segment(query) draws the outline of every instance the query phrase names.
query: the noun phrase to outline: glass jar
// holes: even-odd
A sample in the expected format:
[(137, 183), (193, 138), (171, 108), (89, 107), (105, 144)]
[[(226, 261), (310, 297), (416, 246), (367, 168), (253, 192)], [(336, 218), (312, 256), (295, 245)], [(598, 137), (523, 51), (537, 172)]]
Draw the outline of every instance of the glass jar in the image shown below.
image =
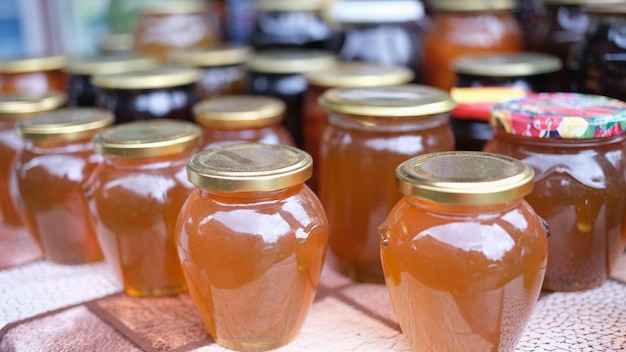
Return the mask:
[(556, 74), (562, 66), (561, 60), (552, 55), (527, 52), (513, 53), (481, 54), (460, 56), (451, 63), (457, 76), (456, 84), (451, 90), (451, 95), (458, 105), (452, 113), (450, 121), (455, 137), (455, 143), (457, 150), (466, 150), (481, 151), (485, 143), (493, 137), (493, 132), (489, 124), (490, 108), (495, 104), (505, 100), (523, 97), (530, 93), (551, 91), (555, 90)]
[(423, 37), (424, 57), (422, 66), (423, 70), (423, 82), (428, 85), (447, 90), (453, 87), (455, 82), (455, 75), (450, 65), (452, 61), (462, 55), (484, 53), (517, 52), (523, 49), (523, 34), (513, 12), (516, 5), (516, 0), (438, 0), (430, 2), (432, 24), (427, 30)]
[(83, 193), (83, 183), (101, 160), (94, 152), (91, 138), (100, 130), (112, 124), (115, 117), (107, 110), (93, 108), (64, 108), (21, 120), (16, 125), (16, 130), (25, 142), (23, 150), (16, 155), (11, 177), (12, 195), (22, 212), (29, 231), (40, 244), (46, 259), (53, 262), (63, 264), (79, 264), (96, 261), (103, 258), (91, 221), (87, 201)]
[(154, 57), (161, 62), (165, 62), (169, 53), (184, 49), (203, 48), (209, 48), (220, 43), (221, 39), (220, 25), (217, 17), (210, 13), (207, 2), (198, 0), (159, 0), (144, 2), (138, 5), (139, 16), (137, 25), (134, 32), (133, 45), (134, 52)]
[(96, 104), (96, 88), (91, 82), (92, 76), (97, 75), (121, 73), (145, 69), (155, 69), (158, 63), (151, 57), (132, 55), (107, 55), (88, 57), (74, 58), (70, 58), (64, 68), (64, 70), (68, 76), (68, 87), (66, 88), (69, 106), (77, 106), (94, 107)]
[(57, 92), (66, 93), (67, 76), (62, 70), (66, 62), (65, 56), (42, 56), (40, 57), (26, 57), (7, 60), (0, 60), (0, 94), (16, 93), (37, 94), (44, 94), (52, 92)]
[(354, 88), (333, 88), (322, 95), (320, 102), (328, 111), (328, 124), (321, 143), (319, 194), (329, 219), (329, 248), (334, 256), (336, 268), (342, 273), (358, 281), (383, 283), (384, 279), (380, 259), (380, 249), (377, 229), (393, 206), (402, 196), (395, 186), (394, 171), (398, 164), (414, 156), (437, 151), (450, 151), (454, 149), (453, 138), (448, 117), (455, 104), (447, 92), (431, 87), (416, 85), (400, 85), (388, 87)]
[(96, 75), (92, 77), (92, 84), (97, 87), (96, 94), (96, 106), (112, 111), (115, 115), (117, 123), (128, 122), (137, 120), (154, 119), (162, 118), (193, 121), (192, 107), (200, 100), (197, 83), (201, 76), (201, 70), (195, 68), (166, 66), (153, 69), (105, 75)]
[(306, 182), (317, 193), (318, 185), (321, 137), (327, 124), (327, 113), (318, 101), (322, 94), (330, 88), (339, 87), (379, 87), (403, 84), (411, 82), (415, 74), (408, 68), (401, 66), (385, 66), (380, 64), (361, 62), (342, 62), (337, 68), (304, 74), (307, 81), (307, 88), (305, 92), (302, 114), (303, 121), (302, 126), (303, 135), (302, 142), (302, 148), (312, 156), (314, 161), (314, 169), (312, 177)]
[(328, 229), (324, 211), (317, 197), (304, 183), (312, 173), (312, 159), (307, 153), (289, 146), (251, 143), (231, 145), (213, 148), (194, 155), (187, 164), (189, 180), (197, 186), (182, 208), (176, 227), (178, 251), (191, 296), (209, 333), (218, 344), (234, 350), (267, 350), (287, 344), (296, 337), (311, 305), (318, 285), (327, 247)]
[(202, 101), (194, 106), (195, 121), (203, 127), (203, 149), (230, 144), (247, 143), (283, 144), (295, 147), (295, 142), (282, 122), (284, 118), (285, 103), (279, 99), (266, 96), (234, 95), (236, 96), (224, 96)]
[(256, 0), (255, 7), (254, 25), (249, 40), (251, 45), (258, 51), (262, 51), (274, 49), (325, 49), (330, 35), (330, 31), (325, 20), (320, 16), (325, 0)]
[(170, 55), (168, 60), (173, 64), (190, 66), (199, 68), (204, 72), (198, 83), (200, 97), (205, 99), (225, 95), (242, 94), (244, 91), (244, 84), (247, 72), (245, 64), (252, 56), (252, 52), (250, 47), (244, 45), (230, 44), (223, 44), (210, 49), (181, 51), (175, 52)]
[(545, 93), (509, 101), (493, 106), (491, 122), (495, 137), (485, 145), (485, 151), (510, 155), (533, 167), (536, 173), (534, 190), (525, 198), (540, 216), (547, 221), (551, 229), (551, 237), (549, 241), (549, 260), (543, 287), (552, 291), (572, 291), (588, 289), (599, 286), (606, 280), (626, 247), (626, 224), (623, 220), (626, 209), (626, 134), (622, 128), (626, 123), (626, 103), (605, 97), (570, 93)]
[(284, 123), (298, 146), (302, 146), (302, 120), (304, 95), (307, 88), (307, 81), (303, 74), (326, 70), (336, 67), (338, 63), (336, 56), (330, 52), (317, 50), (277, 49), (259, 53), (247, 63), (248, 75), (245, 92), (254, 95), (269, 95), (283, 100), (286, 104), (286, 113)]
[(573, 45), (567, 63), (569, 71), (570, 84), (569, 89), (573, 91), (607, 96), (626, 101), (626, 4), (622, 3), (603, 6), (589, 6), (584, 8), (585, 13), (589, 16), (589, 23), (583, 38), (577, 43)]
[(177, 255), (174, 232), (177, 218), (182, 205), (192, 191), (194, 186), (186, 179), (186, 161), (198, 148), (201, 136), (201, 129), (191, 122), (164, 119), (129, 122), (99, 132), (94, 138), (95, 151), (103, 156), (104, 160), (95, 170), (84, 188), (94, 222), (96, 233), (106, 260), (122, 282), (126, 293), (133, 296), (158, 296), (171, 295), (186, 291), (186, 285)]
[(548, 246), (544, 224), (524, 198), (533, 188), (533, 170), (522, 162), (499, 154), (465, 151), (466, 152), (434, 153), (413, 158), (400, 164), (396, 170), (398, 187), (404, 196), (396, 205), (380, 227), (381, 253), (386, 283), (400, 327), (414, 351), (513, 351), (527, 325), (539, 296), (548, 258)]
[(375, 63), (388, 66), (404, 66), (413, 70), (415, 82), (420, 82), (421, 64), (423, 57), (421, 40), (422, 30), (418, 24), (424, 16), (424, 9), (422, 3), (416, 0), (393, 0), (381, 1), (359, 0), (339, 1), (330, 3), (325, 17), (334, 29), (329, 45), (330, 50), (336, 53), (342, 61), (361, 61)]
[(107, 33), (102, 35), (99, 42), (98, 47), (100, 53), (104, 55), (128, 55), (133, 53), (133, 47), (134, 35), (131, 33)]

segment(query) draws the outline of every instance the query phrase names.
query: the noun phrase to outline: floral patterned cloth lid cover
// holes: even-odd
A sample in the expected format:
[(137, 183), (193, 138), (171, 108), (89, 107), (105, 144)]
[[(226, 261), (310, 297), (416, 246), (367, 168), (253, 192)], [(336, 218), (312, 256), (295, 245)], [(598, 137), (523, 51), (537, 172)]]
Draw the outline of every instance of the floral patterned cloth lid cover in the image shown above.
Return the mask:
[(619, 135), (626, 131), (626, 102), (604, 96), (573, 93), (539, 93), (522, 98), (509, 100), (493, 106), (491, 110), (490, 124), (494, 130), (502, 131), (514, 135), (542, 138), (582, 139), (609, 137)]

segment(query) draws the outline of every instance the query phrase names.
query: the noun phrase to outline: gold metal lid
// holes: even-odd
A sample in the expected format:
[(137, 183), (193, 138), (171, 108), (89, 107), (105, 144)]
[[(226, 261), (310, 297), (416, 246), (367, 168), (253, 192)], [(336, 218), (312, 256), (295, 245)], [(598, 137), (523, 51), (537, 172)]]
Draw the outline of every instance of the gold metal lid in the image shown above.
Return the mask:
[(197, 154), (190, 158), (187, 163), (187, 175), (191, 183), (203, 188), (229, 192), (245, 192), (278, 190), (304, 183), (312, 174), (312, 157), (304, 151), (290, 146), (253, 143), (244, 143), (211, 148)]
[(46, 56), (44, 57), (32, 57), (18, 58), (10, 60), (0, 60), (0, 73), (19, 73), (34, 72), (55, 70), (62, 69), (66, 63), (66, 58), (63, 56)]
[(28, 117), (32, 114), (44, 112), (60, 108), (66, 103), (67, 99), (66, 95), (62, 93), (53, 92), (40, 95), (26, 94), (12, 94), (0, 95), (0, 120), (5, 119), (12, 119), (24, 117)]
[(154, 69), (160, 64), (152, 57), (134, 55), (130, 55), (105, 55), (101, 56), (69, 58), (64, 70), (71, 74), (91, 75), (104, 74), (111, 74), (132, 71)]
[(100, 50), (104, 53), (128, 53), (133, 50), (134, 40), (134, 35), (131, 33), (108, 33), (103, 36), (100, 40), (99, 46)]
[(255, 9), (258, 11), (274, 11), (278, 12), (287, 11), (312, 11), (321, 10), (325, 4), (325, 0), (256, 0), (255, 5)]
[(333, 88), (325, 92), (319, 99), (319, 103), (328, 110), (335, 112), (364, 116), (397, 117), (431, 115), (450, 112), (456, 107), (456, 103), (446, 91), (424, 85), (408, 84), (385, 87), (347, 88)]
[(199, 145), (201, 136), (201, 131), (200, 127), (190, 122), (170, 119), (153, 119), (136, 121), (119, 124), (99, 132), (94, 138), (94, 145), (96, 152), (105, 155), (132, 158), (156, 157), (181, 153)]
[(237, 44), (229, 44), (231, 43), (219, 45), (208, 49), (197, 49), (176, 51), (170, 54), (168, 58), (170, 62), (181, 65), (188, 65), (202, 67), (207, 67), (229, 65), (242, 64), (248, 61), (253, 56), (253, 50), (250, 46)]
[(16, 130), (21, 137), (28, 140), (39, 141), (75, 141), (89, 139), (101, 129), (113, 124), (114, 120), (114, 114), (106, 109), (81, 107), (75, 107), (71, 108), (64, 108), (36, 115), (31, 118), (20, 120), (16, 125)]
[(501, 11), (512, 10), (517, 7), (517, 2), (514, 0), (429, 0), (428, 3), (433, 9), (440, 11), (460, 11), (458, 12), (473, 11), (499, 10)]
[(599, 5), (589, 4), (588, 6), (584, 6), (583, 9), (584, 12), (590, 14), (613, 15), (622, 15), (626, 14), (626, 3), (623, 2), (611, 4), (605, 2)]
[(534, 172), (532, 168), (517, 159), (508, 156), (492, 153), (465, 151), (432, 153), (412, 158), (399, 165), (396, 169), (396, 182), (399, 189), (403, 194), (420, 198), (446, 205), (487, 205), (507, 202), (522, 198), (531, 192), (534, 186)]
[(165, 15), (172, 14), (195, 13), (199, 13), (207, 11), (208, 9), (205, 1), (197, 0), (158, 0), (156, 1), (149, 1), (139, 5), (138, 10), (140, 14)]
[(294, 74), (325, 70), (333, 68), (337, 66), (338, 62), (336, 55), (327, 51), (311, 49), (274, 49), (258, 53), (251, 60), (247, 62), (247, 66), (250, 71), (270, 73)]
[(255, 128), (268, 126), (280, 123), (284, 118), (284, 113), (287, 105), (281, 100), (273, 97), (265, 96), (239, 95), (232, 96), (222, 96), (203, 101), (195, 105), (193, 109), (194, 116), (197, 123), (203, 126), (212, 128), (233, 129)]
[(561, 69), (562, 63), (558, 57), (548, 54), (528, 52), (522, 52), (518, 53), (499, 53), (468, 55), (462, 56), (452, 62), (453, 70), (461, 74), (466, 74), (493, 77), (503, 77), (528, 76), (546, 73), (555, 72)]
[(625, 0), (542, 0), (544, 4), (566, 5), (577, 6), (600, 4), (598, 5), (614, 3), (613, 4), (622, 2)]
[(147, 70), (133, 71), (115, 74), (99, 75), (93, 76), (91, 80), (94, 85), (105, 88), (116, 89), (151, 89), (172, 87), (185, 85), (195, 83), (200, 79), (202, 72), (200, 69), (189, 67), (166, 66)]
[(386, 66), (372, 63), (358, 62), (341, 63), (338, 67), (328, 70), (306, 73), (305, 77), (310, 84), (326, 87), (371, 87), (395, 85), (407, 83), (411, 81), (414, 77), (413, 71), (406, 67), (402, 66)]

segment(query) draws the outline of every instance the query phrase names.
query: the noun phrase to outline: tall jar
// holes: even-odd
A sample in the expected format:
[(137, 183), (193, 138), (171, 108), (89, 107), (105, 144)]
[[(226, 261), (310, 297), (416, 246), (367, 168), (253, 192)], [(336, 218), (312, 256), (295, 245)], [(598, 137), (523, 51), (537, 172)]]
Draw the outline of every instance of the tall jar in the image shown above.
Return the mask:
[(96, 75), (92, 77), (92, 83), (97, 87), (96, 106), (112, 111), (115, 115), (116, 123), (150, 119), (171, 119), (193, 121), (192, 108), (200, 99), (197, 83), (201, 76), (201, 70), (190, 67), (163, 66), (152, 69), (105, 75)]
[(86, 198), (83, 193), (84, 182), (102, 159), (95, 154), (91, 139), (98, 131), (112, 124), (115, 117), (107, 110), (93, 108), (64, 108), (38, 115), (28, 119), (20, 120), (16, 125), (17, 133), (26, 141), (23, 150), (16, 155), (11, 177), (12, 194), (24, 215), (25, 222), (30, 232), (42, 247), (45, 258), (50, 261), (62, 264), (79, 264), (96, 261), (102, 259), (102, 254), (92, 225)]
[(548, 258), (546, 228), (531, 206), (522, 198), (533, 190), (533, 170), (522, 162), (502, 155), (468, 151), (446, 153), (433, 153), (413, 158), (400, 164), (396, 170), (398, 187), (404, 196), (395, 206), (380, 227), (382, 263), (391, 300), (402, 331), (414, 351), (513, 351), (526, 327), (539, 296)]
[(493, 132), (489, 123), (490, 110), (493, 105), (505, 100), (523, 97), (534, 92), (541, 92), (554, 91), (556, 82), (556, 74), (562, 67), (561, 61), (555, 56), (546, 54), (526, 52), (512, 53), (478, 54), (461, 56), (452, 62), (453, 69), (457, 77), (455, 85), (450, 92), (458, 105), (452, 113), (450, 121), (455, 137), (456, 150), (466, 150), (481, 151), (485, 143), (493, 137)]
[(327, 247), (328, 229), (324, 211), (317, 197), (304, 183), (312, 173), (312, 158), (306, 153), (294, 147), (253, 143), (222, 146), (198, 153), (189, 160), (187, 166), (189, 180), (197, 186), (182, 208), (176, 227), (178, 250), (191, 296), (209, 333), (217, 343), (230, 349), (252, 351), (273, 349), (288, 343), (296, 337), (311, 305), (318, 285)]
[(485, 53), (515, 52), (523, 50), (523, 34), (519, 24), (514, 15), (516, 0), (437, 0), (430, 2), (432, 24), (426, 31), (423, 37), (424, 54), (423, 69), (423, 83), (440, 89), (449, 90), (455, 84), (455, 75), (450, 65), (453, 60), (463, 55)]
[(94, 137), (95, 150), (105, 158), (95, 170), (84, 188), (94, 222), (95, 230), (106, 260), (123, 284), (126, 293), (132, 296), (160, 296), (176, 294), (187, 290), (177, 253), (174, 232), (177, 218), (183, 203), (192, 191), (193, 186), (185, 176), (187, 159), (198, 150), (201, 134), (201, 128), (190, 122), (163, 119), (131, 122), (117, 125), (100, 132)]
[(574, 92), (588, 93), (607, 96), (626, 101), (626, 3), (601, 6), (589, 6), (584, 8), (585, 13), (589, 16), (589, 24), (582, 40), (572, 46), (567, 63), (569, 74), (569, 89)]
[(449, 113), (456, 105), (447, 92), (430, 87), (417, 85), (400, 85), (389, 87), (355, 88), (333, 88), (322, 95), (320, 102), (328, 111), (328, 124), (321, 143), (319, 194), (327, 214), (329, 223), (329, 247), (333, 256), (335, 267), (342, 273), (358, 281), (383, 283), (384, 279), (380, 259), (380, 242), (377, 229), (393, 206), (402, 197), (395, 185), (394, 171), (398, 164), (414, 156), (437, 151), (450, 151), (454, 149), (452, 132), (449, 126)]
[(66, 62), (66, 58), (62, 56), (54, 55), (52, 56), (22, 57), (12, 59), (0, 60), (0, 94), (14, 93), (37, 94), (45, 94), (53, 92), (57, 92), (64, 93), (66, 90), (67, 76), (62, 70)]
[(314, 171), (312, 176), (306, 183), (317, 193), (320, 161), (320, 147), (323, 131), (327, 124), (327, 113), (318, 101), (322, 94), (330, 88), (341, 87), (381, 87), (408, 83), (413, 80), (414, 74), (409, 68), (402, 66), (385, 66), (380, 64), (363, 62), (343, 62), (335, 68), (327, 70), (308, 73), (304, 75), (307, 81), (307, 88), (305, 92), (302, 114), (302, 148), (312, 156), (314, 161)]
[(231, 96), (224, 96), (202, 101), (194, 106), (194, 114), (196, 123), (203, 127), (203, 149), (229, 144), (244, 143), (254, 143), (279, 144), (295, 146), (295, 142), (282, 122), (284, 118), (285, 103), (279, 99), (267, 96), (235, 95)]
[(589, 289), (599, 286), (607, 279), (626, 247), (626, 224), (624, 220), (626, 209), (626, 133), (623, 128), (626, 123), (626, 103), (606, 97), (571, 93), (546, 93), (505, 102), (493, 107), (491, 122), (494, 132), (494, 138), (486, 144), (484, 150), (512, 156), (526, 163), (536, 171), (535, 188), (526, 198), (540, 216), (547, 221), (551, 229), (551, 236), (549, 240), (549, 260), (543, 288), (552, 291), (573, 291)]

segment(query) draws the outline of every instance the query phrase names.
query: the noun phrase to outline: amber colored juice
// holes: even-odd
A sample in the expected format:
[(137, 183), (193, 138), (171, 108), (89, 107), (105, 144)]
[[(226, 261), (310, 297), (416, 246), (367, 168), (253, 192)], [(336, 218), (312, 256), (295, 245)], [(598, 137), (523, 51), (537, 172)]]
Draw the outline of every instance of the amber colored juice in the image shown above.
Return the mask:
[(236, 193), (225, 193), (200, 189), (195, 190), (183, 207), (177, 226), (178, 250), (190, 293), (205, 325), (215, 341), (228, 348), (239, 350), (267, 350), (286, 344), (295, 338), (312, 303), (318, 284), (325, 256), (328, 235), (325, 216), (321, 205), (314, 194), (308, 187), (299, 185), (282, 190), (270, 192)]
[(65, 93), (67, 88), (68, 78), (67, 74), (61, 70), (50, 70), (50, 71), (15, 73), (0, 73), (0, 94), (16, 93), (39, 94), (43, 94), (53, 92), (58, 92)]
[(98, 237), (105, 257), (123, 283), (126, 293), (135, 296), (159, 296), (175, 294), (187, 290), (176, 250), (174, 230), (179, 212), (184, 202), (193, 189), (193, 185), (186, 180), (185, 165), (186, 158), (177, 156), (174, 160), (170, 157), (150, 158), (106, 158), (105, 162), (99, 166), (88, 183), (86, 190)]
[(309, 84), (304, 96), (302, 119), (302, 129), (303, 133), (302, 148), (310, 154), (314, 161), (314, 171), (312, 177), (307, 181), (307, 185), (312, 188), (315, 192), (318, 192), (318, 178), (319, 178), (321, 155), (320, 156), (322, 135), (324, 130), (327, 125), (327, 112), (318, 102), (319, 97), (329, 88), (313, 84)]
[(382, 241), (381, 252), (386, 282), (399, 323), (413, 350), (420, 351), (513, 351), (526, 326), (539, 295), (547, 261), (547, 241), (544, 227), (526, 202), (477, 207), (445, 207), (418, 201), (414, 198), (405, 197), (396, 206), (380, 229)]
[(13, 160), (17, 154), (23, 147), (23, 143), (21, 139), (14, 130), (15, 120), (11, 121), (0, 121), (0, 211), (2, 222), (7, 225), (14, 226), (23, 226), (19, 213), (12, 199), (9, 186), (9, 181), (11, 170)]

